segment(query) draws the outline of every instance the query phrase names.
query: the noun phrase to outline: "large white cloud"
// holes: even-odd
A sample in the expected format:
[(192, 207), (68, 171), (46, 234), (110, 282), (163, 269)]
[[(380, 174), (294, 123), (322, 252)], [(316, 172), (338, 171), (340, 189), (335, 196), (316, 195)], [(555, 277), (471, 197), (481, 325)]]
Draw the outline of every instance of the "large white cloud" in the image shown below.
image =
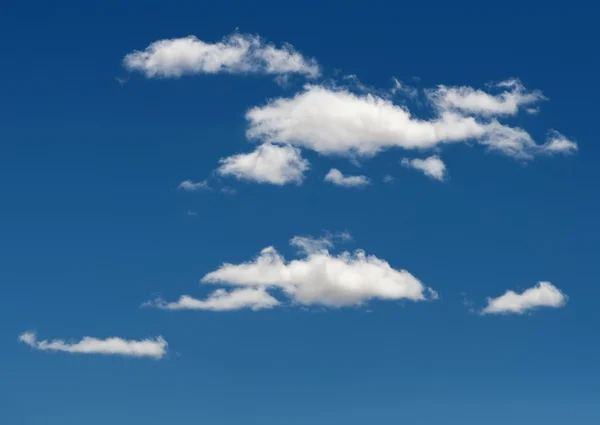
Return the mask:
[(445, 165), (443, 161), (437, 156), (431, 156), (424, 159), (410, 159), (406, 158), (402, 159), (401, 164), (406, 167), (415, 169), (421, 171), (426, 175), (436, 180), (443, 181), (446, 177), (447, 170)]
[(274, 143), (285, 143), (314, 150), (323, 154), (354, 155), (373, 155), (386, 148), (399, 147), (406, 149), (430, 149), (444, 143), (476, 141), (491, 149), (517, 158), (529, 158), (543, 150), (543, 145), (537, 145), (526, 131), (501, 124), (495, 119), (483, 119), (453, 111), (440, 111), (438, 116), (430, 120), (424, 120), (413, 117), (407, 108), (395, 104), (388, 99), (371, 94), (356, 94), (342, 88), (334, 88), (317, 85), (306, 85), (302, 91), (289, 98), (275, 98), (264, 105), (252, 108), (245, 114), (248, 121), (247, 137)]
[(202, 278), (202, 283), (225, 284), (243, 287), (279, 288), (295, 303), (306, 305), (323, 305), (333, 307), (360, 305), (372, 299), (395, 300), (405, 299), (419, 301), (436, 296), (435, 292), (426, 287), (415, 277), (407, 271), (392, 268), (388, 262), (359, 250), (353, 253), (345, 252), (338, 255), (331, 255), (327, 249), (330, 245), (319, 241), (307, 245), (307, 237), (300, 240), (295, 238), (291, 241), (297, 246), (309, 247), (304, 249), (304, 257), (287, 262), (273, 247), (264, 248), (258, 257), (246, 263), (238, 264), (225, 264)]
[(304, 177), (304, 173), (309, 167), (308, 161), (302, 158), (300, 150), (291, 146), (280, 146), (268, 143), (258, 146), (252, 153), (237, 154), (220, 160), (221, 165), (216, 171), (223, 176), (233, 176), (239, 179), (278, 185), (283, 185), (289, 183), (301, 184)]
[(346, 176), (340, 171), (338, 169), (332, 168), (325, 176), (324, 180), (335, 185), (345, 187), (359, 187), (368, 185), (370, 181), (366, 176), (360, 175), (350, 176)]
[(310, 78), (315, 78), (321, 73), (316, 60), (306, 58), (291, 46), (287, 44), (279, 48), (271, 44), (267, 44), (258, 36), (237, 33), (224, 38), (221, 42), (211, 43), (205, 42), (193, 36), (155, 41), (142, 51), (135, 51), (126, 55), (123, 61), (125, 67), (130, 70), (143, 72), (147, 77), (179, 77), (183, 75), (198, 74), (233, 73), (258, 73), (278, 75), (301, 74)]
[(533, 104), (545, 99), (540, 91), (528, 92), (518, 80), (513, 79), (499, 83), (497, 87), (505, 89), (504, 91), (496, 95), (488, 93), (484, 91), (467, 86), (451, 87), (440, 85), (436, 89), (427, 91), (429, 97), (434, 104), (439, 108), (443, 110), (454, 110), (469, 114), (478, 114), (490, 116), (495, 115), (515, 115), (518, 111), (520, 107)]
[(218, 289), (211, 293), (207, 299), (203, 300), (199, 300), (187, 295), (182, 295), (177, 302), (166, 302), (160, 298), (148, 303), (143, 306), (154, 306), (161, 309), (170, 310), (197, 310), (226, 311), (237, 310), (247, 308), (254, 310), (268, 309), (279, 305), (279, 301), (269, 294), (265, 288), (242, 288), (229, 291), (222, 289)]
[(502, 296), (495, 298), (488, 298), (488, 305), (482, 311), (483, 314), (522, 314), (527, 311), (541, 307), (561, 307), (565, 305), (567, 301), (567, 296), (549, 282), (539, 282), (536, 286), (528, 289), (519, 294), (513, 291), (509, 290)]
[(160, 336), (154, 339), (134, 340), (126, 340), (121, 338), (115, 337), (104, 339), (99, 339), (87, 336), (82, 339), (78, 342), (70, 343), (63, 340), (54, 340), (50, 341), (44, 340), (38, 341), (34, 332), (25, 332), (19, 336), (19, 341), (24, 343), (37, 350), (46, 351), (59, 351), (73, 353), (94, 354), (117, 355), (136, 357), (150, 357), (158, 359), (163, 357), (167, 351), (167, 342)]

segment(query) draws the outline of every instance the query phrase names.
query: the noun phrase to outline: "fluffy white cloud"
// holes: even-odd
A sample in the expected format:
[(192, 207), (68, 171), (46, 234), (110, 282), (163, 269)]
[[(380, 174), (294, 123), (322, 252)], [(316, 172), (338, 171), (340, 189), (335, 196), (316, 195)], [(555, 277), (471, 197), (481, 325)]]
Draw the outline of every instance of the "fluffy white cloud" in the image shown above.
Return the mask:
[(509, 80), (497, 84), (497, 87), (507, 89), (501, 93), (493, 95), (481, 90), (466, 86), (456, 87), (449, 87), (442, 85), (433, 90), (428, 90), (428, 95), (432, 102), (439, 108), (443, 110), (454, 110), (469, 114), (494, 115), (515, 115), (521, 106), (530, 105), (545, 99), (540, 91), (528, 92), (518, 80)]
[(309, 167), (308, 161), (302, 158), (300, 150), (291, 146), (280, 146), (267, 143), (257, 147), (255, 151), (245, 154), (239, 154), (229, 157), (221, 159), (221, 164), (217, 171), (221, 176), (233, 176), (239, 179), (248, 180), (263, 183), (268, 183), (278, 185), (283, 185), (289, 183), (301, 184), (304, 177), (304, 173)]
[(437, 156), (431, 156), (425, 159), (408, 159), (406, 158), (402, 159), (401, 164), (407, 168), (411, 168), (422, 171), (426, 175), (432, 178), (437, 180), (442, 181), (446, 178), (446, 167), (443, 161)]
[[(215, 284), (219, 283), (245, 287), (279, 288), (296, 303), (307, 305), (323, 305), (333, 307), (360, 305), (372, 299), (397, 300), (404, 299), (419, 301), (436, 297), (436, 293), (423, 285), (420, 281), (407, 271), (394, 269), (387, 262), (372, 255), (366, 255), (364, 251), (358, 250), (353, 253), (344, 252), (339, 255), (332, 255), (327, 251), (328, 244), (317, 241), (304, 250), (304, 258), (287, 261), (272, 247), (264, 248), (258, 257), (249, 262), (240, 264), (225, 264), (218, 269), (204, 276), (201, 282)], [(291, 241), (298, 246), (298, 238)], [(306, 246), (304, 239), (302, 245)]]
[(357, 176), (344, 176), (338, 169), (332, 168), (327, 174), (324, 179), (327, 182), (329, 182), (335, 185), (346, 187), (358, 187), (368, 185), (370, 181), (366, 176), (359, 175)]
[(320, 75), (318, 63), (313, 59), (307, 59), (288, 44), (278, 48), (271, 44), (267, 44), (257, 36), (242, 34), (233, 34), (216, 43), (207, 43), (193, 36), (182, 38), (160, 40), (152, 43), (142, 51), (137, 51), (127, 54), (123, 61), (124, 65), (128, 70), (143, 72), (148, 78), (159, 77), (179, 77), (183, 75), (198, 74), (233, 73), (258, 73), (278, 75), (293, 74), (301, 74), (312, 79)]
[(578, 149), (578, 144), (568, 139), (563, 135), (557, 131), (553, 130), (549, 134), (547, 141), (543, 146), (543, 151), (550, 154), (561, 154), (559, 153), (567, 154), (576, 152)]
[(81, 341), (74, 343), (69, 343), (62, 340), (56, 340), (48, 341), (46, 340), (38, 341), (34, 332), (25, 332), (19, 336), (19, 341), (24, 343), (35, 349), (43, 351), (59, 351), (73, 353), (95, 354), (118, 355), (136, 357), (150, 357), (158, 359), (163, 357), (167, 352), (167, 342), (160, 336), (154, 339), (134, 340), (126, 340), (115, 337), (104, 339), (99, 339), (85, 336)]
[(207, 181), (193, 182), (194, 181), (188, 179), (180, 183), (178, 187), (179, 189), (190, 192), (204, 190), (208, 190), (211, 188), (210, 187)]
[(488, 303), (487, 307), (483, 309), (482, 314), (522, 314), (527, 311), (540, 307), (561, 307), (565, 305), (567, 301), (567, 296), (549, 282), (540, 282), (534, 287), (530, 288), (519, 294), (510, 290), (503, 295), (497, 298), (488, 298)]
[(306, 85), (304, 90), (289, 98), (279, 98), (269, 101), (266, 105), (252, 108), (245, 115), (249, 123), (247, 137), (275, 143), (285, 143), (311, 149), (323, 154), (354, 155), (373, 155), (386, 148), (399, 147), (406, 149), (420, 149), (433, 148), (441, 143), (477, 141), (491, 149), (516, 157), (527, 158), (538, 152), (539, 147), (524, 130), (503, 125), (493, 118), (485, 121), (452, 111), (441, 111), (438, 117), (431, 120), (423, 120), (413, 117), (407, 109), (393, 103), (389, 100), (372, 94), (358, 95), (344, 89), (338, 89), (315, 85)]
[(226, 311), (237, 310), (247, 308), (254, 310), (268, 309), (279, 305), (279, 301), (269, 294), (265, 288), (251, 288), (246, 288), (236, 289), (229, 292), (223, 289), (217, 289), (204, 300), (198, 300), (187, 295), (181, 296), (177, 302), (166, 302), (160, 298), (148, 303), (143, 306), (154, 306), (161, 309), (170, 310), (197, 310)]

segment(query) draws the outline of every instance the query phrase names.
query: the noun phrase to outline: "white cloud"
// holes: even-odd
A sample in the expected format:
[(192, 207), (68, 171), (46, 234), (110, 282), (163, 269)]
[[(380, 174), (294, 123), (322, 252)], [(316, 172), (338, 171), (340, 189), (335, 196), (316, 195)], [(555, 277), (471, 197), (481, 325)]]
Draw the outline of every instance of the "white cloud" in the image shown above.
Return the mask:
[(395, 179), (393, 176), (389, 175), (385, 175), (382, 180), (383, 180), (384, 183), (392, 183), (396, 180)]
[(308, 161), (302, 158), (300, 150), (291, 146), (280, 146), (267, 143), (257, 147), (255, 151), (245, 154), (239, 154), (219, 160), (221, 164), (217, 171), (222, 176), (233, 176), (239, 179), (278, 185), (283, 185), (289, 183), (301, 184), (304, 177), (304, 172), (309, 169), (309, 165)]
[(315, 238), (308, 236), (294, 236), (290, 241), (290, 245), (297, 247), (300, 253), (307, 254), (311, 254), (324, 251), (334, 247), (334, 242), (337, 241), (346, 242), (352, 240), (352, 235), (348, 232), (342, 232), (340, 233), (328, 233), (324, 236), (319, 238)]
[(549, 134), (547, 141), (542, 148), (544, 152), (551, 154), (557, 154), (562, 153), (567, 154), (576, 152), (578, 149), (578, 144), (568, 139), (563, 135), (557, 131), (553, 130)]
[(188, 179), (180, 183), (178, 187), (179, 189), (190, 192), (204, 190), (210, 190), (210, 187), (207, 181), (193, 182), (194, 181)]
[(522, 314), (527, 311), (540, 307), (561, 307), (565, 305), (567, 301), (567, 296), (549, 282), (539, 282), (537, 286), (530, 288), (519, 294), (510, 290), (503, 295), (497, 298), (488, 298), (488, 303), (487, 307), (483, 309), (482, 314)]
[(527, 158), (538, 152), (539, 147), (524, 130), (503, 125), (494, 119), (483, 121), (474, 117), (468, 117), (452, 111), (441, 111), (439, 116), (431, 120), (423, 120), (413, 117), (408, 109), (395, 104), (389, 100), (372, 94), (358, 95), (345, 90), (307, 84), (303, 90), (290, 98), (279, 98), (269, 101), (266, 105), (252, 108), (245, 115), (249, 123), (247, 137), (275, 143), (285, 143), (311, 149), (323, 154), (354, 155), (373, 155), (386, 148), (399, 147), (406, 149), (422, 149), (433, 148), (442, 143), (477, 141), (491, 149), (516, 157)]
[(177, 302), (166, 302), (160, 298), (148, 303), (143, 306), (153, 306), (161, 309), (170, 310), (196, 310), (227, 311), (238, 310), (248, 308), (253, 310), (270, 309), (280, 304), (279, 301), (269, 294), (265, 288), (251, 288), (246, 288), (236, 289), (229, 292), (223, 289), (218, 289), (211, 293), (207, 299), (203, 300), (198, 300), (187, 295), (181, 296)]
[(279, 288), (296, 303), (304, 305), (323, 305), (333, 307), (360, 305), (372, 299), (395, 300), (406, 299), (418, 301), (436, 297), (436, 293), (423, 285), (420, 281), (407, 271), (394, 269), (387, 262), (372, 255), (366, 255), (364, 251), (358, 250), (353, 253), (345, 252), (338, 255), (331, 255), (326, 249), (330, 244), (317, 241), (308, 245), (305, 238), (300, 245), (298, 238), (293, 238), (291, 242), (304, 247), (304, 258), (287, 261), (272, 247), (264, 248), (258, 257), (249, 262), (240, 264), (224, 264), (218, 269), (204, 276), (201, 282), (215, 284), (219, 283), (245, 287)]
[(81, 341), (74, 343), (69, 343), (62, 340), (56, 340), (48, 341), (46, 340), (38, 341), (34, 332), (25, 332), (19, 336), (19, 341), (24, 343), (37, 350), (46, 351), (59, 351), (73, 353), (117, 355), (136, 357), (150, 357), (158, 359), (163, 357), (167, 351), (167, 342), (160, 336), (154, 339), (134, 340), (126, 340), (115, 337), (104, 339), (99, 339), (86, 336)]
[(193, 36), (182, 38), (160, 40), (152, 43), (142, 51), (135, 51), (126, 55), (123, 61), (125, 67), (131, 71), (139, 71), (145, 74), (148, 78), (159, 77), (179, 77), (185, 75), (227, 73), (256, 73), (277, 75), (294, 74), (301, 74), (309, 78), (314, 78), (320, 75), (320, 69), (315, 59), (307, 59), (288, 44), (278, 48), (271, 44), (267, 44), (257, 36), (236, 33), (226, 37), (222, 41), (214, 43), (207, 43)]
[(439, 108), (443, 110), (454, 110), (470, 114), (480, 114), (489, 116), (496, 115), (515, 115), (521, 106), (530, 105), (546, 99), (540, 91), (528, 92), (518, 80), (509, 80), (497, 84), (497, 87), (507, 89), (501, 93), (494, 95), (481, 90), (466, 86), (456, 87), (448, 87), (440, 84), (436, 89), (428, 91), (428, 95), (433, 103)]
[(431, 156), (425, 159), (412, 159), (410, 160), (406, 158), (402, 159), (401, 164), (407, 168), (411, 168), (422, 171), (426, 175), (436, 180), (443, 181), (446, 177), (447, 170), (445, 165), (443, 161), (437, 156)]
[(408, 86), (403, 83), (399, 80), (395, 78), (392, 78), (394, 85), (391, 91), (392, 94), (394, 95), (398, 93), (401, 93), (409, 97), (415, 97), (418, 95), (418, 91), (416, 88)]
[(327, 174), (324, 179), (326, 181), (338, 186), (349, 187), (359, 187), (363, 186), (368, 185), (370, 181), (367, 177), (362, 175), (354, 176), (344, 176), (338, 169), (332, 168)]

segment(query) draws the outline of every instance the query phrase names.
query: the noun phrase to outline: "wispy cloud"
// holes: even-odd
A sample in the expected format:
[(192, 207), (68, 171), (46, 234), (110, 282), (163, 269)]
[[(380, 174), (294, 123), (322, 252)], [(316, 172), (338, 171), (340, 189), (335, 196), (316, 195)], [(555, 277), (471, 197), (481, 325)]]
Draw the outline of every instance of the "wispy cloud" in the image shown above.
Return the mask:
[(520, 107), (534, 104), (546, 99), (540, 91), (528, 92), (519, 80), (513, 79), (496, 84), (496, 87), (505, 90), (498, 94), (492, 94), (469, 86), (451, 87), (440, 85), (435, 89), (426, 91), (435, 106), (443, 110), (455, 110), (470, 114), (478, 114), (490, 116), (495, 115), (515, 115), (518, 111)]
[(332, 168), (327, 174), (324, 179), (325, 181), (333, 184), (338, 186), (347, 187), (360, 187), (368, 185), (370, 181), (367, 177), (362, 175), (352, 176), (344, 176), (338, 169)]
[(144, 303), (143, 306), (148, 307), (154, 307), (166, 310), (194, 310), (227, 311), (238, 310), (248, 308), (255, 311), (265, 309), (269, 309), (279, 305), (279, 301), (269, 294), (265, 288), (249, 288), (235, 289), (231, 291), (227, 291), (223, 289), (218, 289), (209, 295), (207, 299), (203, 300), (196, 299), (188, 295), (181, 296), (177, 302), (167, 302), (160, 298)]
[(213, 43), (200, 40), (194, 36), (179, 38), (159, 40), (152, 43), (143, 50), (130, 53), (125, 56), (123, 61), (124, 65), (128, 70), (142, 72), (149, 78), (159, 77), (168, 78), (180, 77), (184, 75), (225, 73), (234, 74), (255, 73), (277, 75), (300, 74), (310, 78), (317, 78), (320, 74), (320, 68), (316, 61), (305, 57), (288, 44), (278, 47), (272, 44), (267, 43), (259, 37), (254, 35), (236, 33), (226, 37), (221, 41)]
[(37, 350), (44, 351), (56, 351), (72, 353), (93, 354), (116, 355), (135, 357), (151, 357), (157, 359), (162, 358), (167, 352), (167, 342), (160, 336), (154, 339), (134, 340), (127, 340), (116, 337), (101, 339), (86, 336), (78, 342), (70, 343), (63, 340), (44, 340), (38, 341), (34, 332), (29, 331), (24, 333), (19, 336), (19, 341)]
[(194, 181), (188, 179), (184, 181), (179, 184), (178, 188), (185, 191), (191, 192), (203, 190), (210, 190), (210, 187), (207, 181), (193, 182)]

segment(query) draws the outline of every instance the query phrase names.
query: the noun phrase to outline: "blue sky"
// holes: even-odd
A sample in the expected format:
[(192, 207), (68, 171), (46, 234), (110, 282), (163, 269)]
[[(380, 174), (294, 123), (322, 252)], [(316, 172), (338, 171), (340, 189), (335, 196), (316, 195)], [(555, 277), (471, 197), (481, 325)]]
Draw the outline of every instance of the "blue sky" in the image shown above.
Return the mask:
[(0, 17), (4, 63), (0, 70), (0, 182), (3, 198), (0, 214), (0, 323), (0, 423), (12, 425), (131, 424), (426, 424), (599, 424), (599, 357), (596, 269), (600, 205), (596, 167), (597, 33), (593, 11), (575, 7), (504, 2), (498, 7), (475, 2), (412, 4), (314, 2), (202, 3), (196, 2), (9, 2)]

